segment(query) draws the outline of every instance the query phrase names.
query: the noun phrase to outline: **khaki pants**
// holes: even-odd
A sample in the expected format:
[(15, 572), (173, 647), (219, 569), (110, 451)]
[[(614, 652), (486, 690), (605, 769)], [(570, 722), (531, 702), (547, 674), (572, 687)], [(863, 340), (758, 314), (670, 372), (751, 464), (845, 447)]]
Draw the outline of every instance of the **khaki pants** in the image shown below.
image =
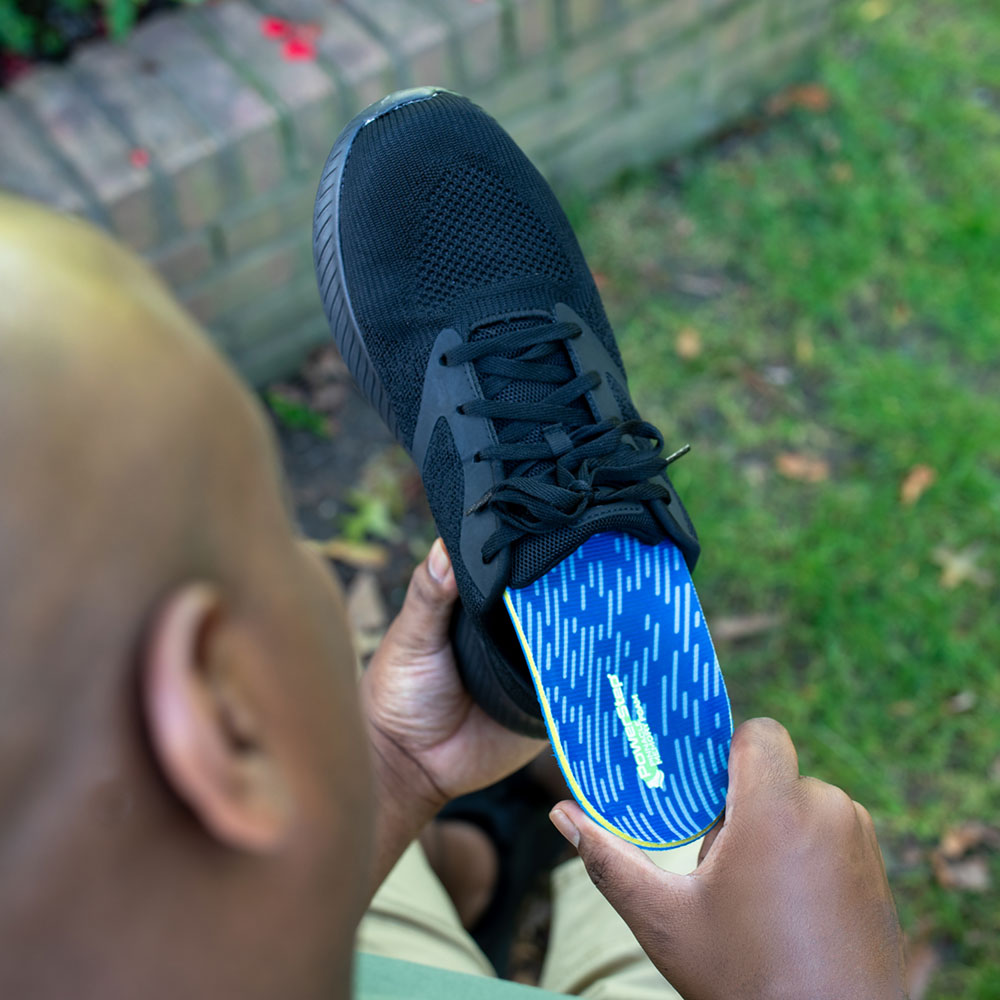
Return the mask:
[[(603, 1000), (676, 1000), (680, 996), (657, 971), (632, 936), (626, 925), (592, 884), (581, 861), (576, 858), (561, 865), (553, 872), (553, 914), (549, 945), (539, 985), (549, 991)], [(358, 930), (357, 951), (479, 976), (495, 977), (495, 971), (460, 922), (452, 902), (431, 869), (421, 847), (416, 842), (408, 848), (374, 898)], [(695, 869), (701, 840), (669, 852), (651, 852), (649, 856), (663, 869), (684, 874)]]

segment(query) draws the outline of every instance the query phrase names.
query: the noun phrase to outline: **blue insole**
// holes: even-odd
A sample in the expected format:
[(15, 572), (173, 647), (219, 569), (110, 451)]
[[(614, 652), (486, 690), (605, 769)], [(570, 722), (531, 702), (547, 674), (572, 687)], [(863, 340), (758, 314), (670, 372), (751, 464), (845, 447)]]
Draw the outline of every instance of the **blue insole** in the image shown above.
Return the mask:
[(599, 533), (533, 584), (521, 589), (507, 588), (504, 599), (525, 653), (557, 761), (578, 803), (595, 821), (644, 849), (667, 849), (691, 841), (709, 830), (724, 810), (732, 716), (718, 661), (687, 566), (678, 548), (668, 540), (651, 547), (621, 533)]

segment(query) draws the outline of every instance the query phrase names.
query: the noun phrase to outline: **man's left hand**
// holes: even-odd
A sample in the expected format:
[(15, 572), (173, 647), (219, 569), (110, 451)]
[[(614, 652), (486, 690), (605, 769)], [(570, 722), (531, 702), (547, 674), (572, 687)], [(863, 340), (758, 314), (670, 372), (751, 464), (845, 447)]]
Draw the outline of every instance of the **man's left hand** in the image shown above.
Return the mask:
[(460, 680), (449, 638), (449, 626), (458, 588), (446, 549), (439, 538), (426, 559), (414, 571), (403, 607), (378, 648), (362, 680), (362, 697), (372, 742), (378, 792), (428, 819), (450, 799), (495, 783), (528, 762), (543, 748), (545, 742), (523, 737), (501, 726), (474, 703)]

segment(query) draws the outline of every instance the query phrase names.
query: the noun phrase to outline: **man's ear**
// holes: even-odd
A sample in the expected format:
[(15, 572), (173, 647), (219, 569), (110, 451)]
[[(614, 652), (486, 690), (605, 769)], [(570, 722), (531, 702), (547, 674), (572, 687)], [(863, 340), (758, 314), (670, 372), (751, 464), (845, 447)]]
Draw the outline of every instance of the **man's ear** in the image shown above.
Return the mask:
[(259, 705), (254, 704), (247, 663), (239, 663), (241, 646), (217, 589), (197, 582), (174, 591), (159, 608), (152, 623), (141, 666), (145, 721), (154, 752), (169, 784), (217, 841), (237, 849), (264, 853), (278, 849), (288, 834), (292, 819), (292, 792), (268, 742)]

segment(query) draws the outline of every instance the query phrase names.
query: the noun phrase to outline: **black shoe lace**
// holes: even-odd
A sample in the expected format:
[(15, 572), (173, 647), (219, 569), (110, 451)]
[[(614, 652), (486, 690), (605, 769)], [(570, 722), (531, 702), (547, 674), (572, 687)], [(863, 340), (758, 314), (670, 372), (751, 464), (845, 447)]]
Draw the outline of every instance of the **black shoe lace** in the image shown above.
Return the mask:
[[(588, 407), (570, 405), (598, 386), (602, 378), (595, 370), (572, 377), (562, 356), (561, 342), (581, 336), (581, 327), (569, 322), (547, 322), (540, 325), (511, 330), (485, 340), (471, 341), (450, 350), (441, 360), (447, 367), (473, 362), (485, 397), (461, 404), (458, 412), (506, 422), (497, 432), (498, 443), (476, 454), (474, 461), (502, 461), (506, 475), (465, 513), (491, 509), (501, 523), (482, 545), (484, 563), (528, 534), (542, 534), (574, 523), (591, 507), (622, 501), (670, 500), (666, 486), (650, 481), (689, 449), (683, 448), (667, 458), (660, 457), (664, 439), (655, 426), (639, 419), (608, 419), (595, 423)], [(553, 391), (539, 402), (518, 402), (494, 398), (514, 380), (553, 384)]]

